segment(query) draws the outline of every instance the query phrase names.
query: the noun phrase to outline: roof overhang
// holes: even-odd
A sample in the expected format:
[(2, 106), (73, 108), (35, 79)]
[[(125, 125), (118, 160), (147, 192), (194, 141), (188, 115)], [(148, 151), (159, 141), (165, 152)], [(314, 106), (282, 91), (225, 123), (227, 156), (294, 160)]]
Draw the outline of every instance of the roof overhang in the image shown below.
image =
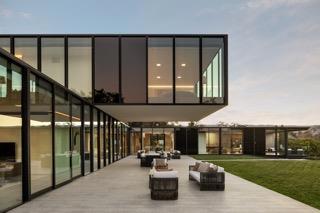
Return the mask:
[(225, 105), (97, 105), (97, 107), (119, 120), (126, 122), (150, 122), (155, 121), (159, 122), (178, 121), (198, 121), (203, 118), (225, 107)]

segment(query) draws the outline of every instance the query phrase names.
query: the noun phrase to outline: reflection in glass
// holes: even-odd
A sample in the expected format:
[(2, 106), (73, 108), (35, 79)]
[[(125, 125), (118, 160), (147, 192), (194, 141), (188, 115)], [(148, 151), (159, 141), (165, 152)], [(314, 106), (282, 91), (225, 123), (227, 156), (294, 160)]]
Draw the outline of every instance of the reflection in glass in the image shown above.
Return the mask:
[(217, 128), (200, 128), (198, 132), (198, 153), (201, 154), (219, 154), (219, 129)]
[(71, 179), (70, 151), (71, 149), (70, 144), (70, 132), (71, 124), (70, 107), (70, 103), (69, 98), (67, 93), (60, 89), (56, 88), (55, 95), (55, 173), (56, 185), (57, 185)]
[[(11, 64), (11, 70), (7, 69), (8, 65), (7, 61), (0, 57), (0, 134), (0, 208), (0, 212), (8, 208), (16, 205), (22, 202), (22, 179), (21, 144), (21, 127), (22, 123), (21, 114), (21, 68)], [(6, 86), (8, 82), (12, 83), (11, 87)], [(5, 93), (3, 90), (4, 86), (6, 88)]]
[(91, 159), (91, 148), (90, 144), (91, 138), (90, 139), (91, 131), (90, 127), (91, 125), (91, 119), (90, 106), (88, 105), (84, 105), (84, 145), (85, 163), (84, 161), (85, 167), (85, 174), (89, 174), (91, 171), (91, 163), (90, 165)]
[(30, 76), (30, 83), (35, 85), (34, 91), (33, 89), (29, 92), (34, 93), (35, 99), (31, 99), (30, 108), (30, 154), (31, 188), (31, 194), (32, 194), (52, 186), (52, 129), (51, 125), (52, 119), (52, 107), (52, 89), (50, 84), (46, 82), (32, 74)]
[(173, 43), (173, 38), (149, 38), (148, 43), (148, 103), (173, 103), (173, 47), (172, 49)]
[(1, 37), (3, 38), (0, 38), (0, 48), (4, 49), (5, 50), (10, 53), (11, 46), (10, 43), (10, 38), (5, 37)]
[(136, 154), (137, 152), (137, 151), (142, 149), (141, 142), (141, 129), (139, 128), (134, 128), (132, 129), (131, 130), (131, 135), (130, 133), (131, 141), (131, 154)]
[(222, 85), (223, 79), (223, 38), (203, 38), (202, 43), (202, 77), (203, 99), (203, 103), (223, 103), (223, 83)]
[(95, 61), (95, 94), (94, 101), (97, 103), (119, 103), (120, 99), (119, 90), (119, 39), (114, 37), (95, 37), (95, 55), (94, 53)]
[(176, 78), (176, 103), (199, 103), (199, 38), (176, 38), (175, 43), (176, 46), (175, 51), (175, 56)]
[(91, 97), (92, 83), (92, 55), (91, 38), (69, 38), (68, 41), (68, 87), (83, 97)]
[(65, 84), (65, 62), (64, 57), (65, 59), (64, 50), (64, 38), (42, 38), (41, 41), (41, 72), (45, 74), (53, 79), (63, 85)]
[(71, 116), (72, 121), (71, 126), (72, 128), (71, 135), (72, 161), (72, 176), (75, 177), (81, 175), (81, 155), (80, 157), (81, 149), (81, 141), (80, 137), (81, 137), (80, 133), (81, 129), (81, 101), (73, 97), (72, 100), (72, 118)]
[(93, 111), (93, 146), (94, 162), (94, 170), (95, 172), (98, 168), (98, 142), (99, 144), (98, 137), (98, 113), (97, 109), (94, 108)]
[(146, 38), (122, 38), (121, 45), (121, 63), (122, 97), (124, 103), (146, 103)]
[(276, 155), (276, 143), (275, 141), (276, 137), (275, 130), (266, 130), (266, 146), (265, 155), (272, 155), (272, 156)]
[(104, 125), (103, 118), (104, 114), (100, 112), (100, 168), (103, 168), (104, 166), (104, 155), (105, 153), (104, 146), (105, 148), (104, 144), (105, 140), (104, 136), (103, 132), (104, 134)]
[(37, 38), (14, 38), (15, 56), (16, 57), (24, 61), (30, 65), (35, 68), (38, 68), (37, 59)]

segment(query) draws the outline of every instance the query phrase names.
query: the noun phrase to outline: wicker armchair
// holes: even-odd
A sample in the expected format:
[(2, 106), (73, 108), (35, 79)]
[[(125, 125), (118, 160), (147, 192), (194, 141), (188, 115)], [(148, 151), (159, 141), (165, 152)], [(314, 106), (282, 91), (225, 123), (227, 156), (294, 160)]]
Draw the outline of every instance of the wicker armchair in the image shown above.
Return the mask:
[(225, 175), (224, 171), (222, 172), (197, 172), (200, 177), (201, 178), (195, 178), (193, 174), (195, 174), (194, 172), (192, 175), (190, 171), (193, 171), (194, 165), (189, 165), (189, 180), (195, 180), (199, 183), (200, 187), (200, 191), (220, 190), (223, 191), (225, 188)]
[(149, 184), (151, 192), (151, 199), (156, 200), (174, 200), (178, 199), (178, 177), (172, 178), (160, 178), (150, 177), (150, 182)]

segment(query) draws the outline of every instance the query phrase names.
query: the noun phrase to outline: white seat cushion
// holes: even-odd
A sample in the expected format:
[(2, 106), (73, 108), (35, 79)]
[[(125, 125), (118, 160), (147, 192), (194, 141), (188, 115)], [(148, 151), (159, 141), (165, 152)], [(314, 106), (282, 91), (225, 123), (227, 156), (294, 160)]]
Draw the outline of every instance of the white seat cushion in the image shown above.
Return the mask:
[(196, 171), (189, 171), (190, 176), (198, 182), (200, 182), (200, 172)]
[(176, 171), (156, 171), (155, 169), (153, 176), (155, 178), (174, 178), (178, 177), (178, 172)]
[(219, 166), (218, 167), (217, 173), (218, 172), (219, 173), (223, 173), (224, 172), (224, 168)]

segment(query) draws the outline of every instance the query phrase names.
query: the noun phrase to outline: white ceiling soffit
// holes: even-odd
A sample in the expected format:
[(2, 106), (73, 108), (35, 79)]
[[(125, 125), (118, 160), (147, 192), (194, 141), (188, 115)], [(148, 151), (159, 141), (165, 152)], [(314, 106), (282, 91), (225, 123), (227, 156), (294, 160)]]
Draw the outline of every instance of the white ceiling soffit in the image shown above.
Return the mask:
[(127, 106), (119, 105), (98, 105), (97, 107), (119, 120), (125, 122), (147, 122), (156, 121), (160, 122), (177, 121), (198, 121), (203, 118), (223, 108), (224, 105), (179, 105), (172, 106), (156, 105), (125, 105)]

